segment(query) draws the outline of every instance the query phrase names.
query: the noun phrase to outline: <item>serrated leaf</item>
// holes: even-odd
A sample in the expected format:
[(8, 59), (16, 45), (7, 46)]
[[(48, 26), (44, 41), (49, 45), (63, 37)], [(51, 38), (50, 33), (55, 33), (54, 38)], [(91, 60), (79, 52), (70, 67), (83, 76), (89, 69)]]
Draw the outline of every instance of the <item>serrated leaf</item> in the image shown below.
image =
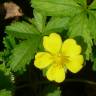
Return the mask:
[(32, 37), (34, 35), (39, 35), (40, 34), (36, 28), (31, 24), (28, 23), (24, 21), (20, 22), (16, 22), (11, 25), (7, 26), (5, 32), (6, 30), (7, 34), (10, 34), (14, 36), (15, 37), (20, 38), (24, 38), (24, 39)]
[(46, 16), (43, 16), (45, 15), (41, 13), (35, 10), (34, 9), (33, 15), (34, 13), (34, 21), (35, 25), (39, 31), (39, 32), (43, 33), (46, 21)]
[(89, 9), (96, 9), (96, 0), (94, 0), (89, 7)]
[(15, 38), (11, 35), (6, 36), (3, 40), (4, 46), (8, 49), (10, 50), (11, 49), (15, 47), (16, 45)]
[(10, 59), (8, 63), (9, 64), (11, 69), (14, 71), (21, 71), (21, 72), (25, 71), (27, 63), (28, 65), (34, 57), (34, 55), (37, 50), (38, 45), (40, 41), (40, 38), (39, 37), (35, 37), (32, 39), (26, 40), (22, 42), (13, 49), (12, 54), (10, 57)]
[(71, 22), (68, 35), (70, 36), (68, 37), (73, 37), (79, 40), (78, 44), (79, 42), (82, 46), (82, 48), (87, 60), (89, 60), (91, 52), (92, 52), (92, 40), (91, 33), (88, 27), (88, 19), (86, 14), (84, 13), (80, 14), (79, 14), (73, 18), (72, 22)]
[(11, 91), (5, 90), (7, 89), (3, 89), (1, 90), (0, 91), (0, 96), (12, 96)]
[(45, 28), (45, 33), (43, 34), (49, 34), (51, 32), (59, 32), (63, 31), (63, 30), (68, 28), (68, 24), (70, 19), (69, 17), (52, 17), (48, 23), (47, 24)]
[(81, 12), (82, 10), (80, 6), (73, 0), (31, 0), (32, 3), (32, 7), (36, 9), (37, 10), (41, 11), (41, 12), (46, 14), (48, 16), (74, 16), (76, 14)]

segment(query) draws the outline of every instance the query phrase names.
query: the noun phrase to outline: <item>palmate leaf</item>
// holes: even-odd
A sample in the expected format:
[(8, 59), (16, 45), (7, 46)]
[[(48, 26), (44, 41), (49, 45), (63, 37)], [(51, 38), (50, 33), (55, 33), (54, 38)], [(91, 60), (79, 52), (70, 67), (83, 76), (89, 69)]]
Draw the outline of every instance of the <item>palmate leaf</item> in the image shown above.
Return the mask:
[(10, 59), (8, 63), (9, 64), (11, 69), (14, 71), (18, 71), (22, 73), (22, 72), (26, 70), (26, 65), (29, 64), (34, 57), (34, 55), (37, 50), (38, 44), (39, 46), (40, 38), (38, 36), (31, 39), (27, 40), (26, 40), (22, 42), (18, 45), (12, 50), (12, 56), (11, 54)]
[(32, 4), (32, 7), (36, 9), (37, 10), (41, 11), (41, 12), (46, 14), (48, 16), (74, 16), (76, 14), (80, 13), (82, 10), (80, 6), (73, 0), (31, 0)]
[(11, 25), (7, 26), (5, 32), (6, 30), (7, 34), (10, 34), (14, 36), (15, 37), (20, 38), (24, 38), (24, 39), (32, 37), (34, 35), (39, 35), (40, 34), (36, 28), (31, 24), (28, 23), (24, 21), (20, 22), (16, 22)]
[(5, 90), (7, 89), (3, 89), (1, 90), (0, 91), (0, 96), (12, 96), (11, 91)]
[(92, 45), (92, 38), (90, 30), (88, 27), (88, 19), (86, 14), (85, 13), (79, 14), (76, 16), (75, 16), (71, 22), (68, 34), (70, 36), (68, 37), (73, 37), (77, 39), (78, 40), (79, 40), (78, 44), (79, 42), (82, 47), (84, 54), (85, 55), (87, 60), (89, 60), (90, 55), (92, 51), (92, 47), (91, 49)]

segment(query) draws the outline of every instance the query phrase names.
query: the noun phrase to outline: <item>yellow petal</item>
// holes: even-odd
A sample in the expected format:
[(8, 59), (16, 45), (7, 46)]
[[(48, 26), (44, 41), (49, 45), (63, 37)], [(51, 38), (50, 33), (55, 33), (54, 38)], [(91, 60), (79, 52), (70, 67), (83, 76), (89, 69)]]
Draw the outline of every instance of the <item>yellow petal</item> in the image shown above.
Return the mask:
[(48, 70), (46, 74), (48, 79), (48, 80), (53, 81), (57, 81), (55, 82), (60, 83), (64, 81), (65, 77), (65, 73), (64, 68), (52, 65)]
[(34, 65), (38, 68), (42, 69), (50, 65), (51, 64), (53, 60), (51, 55), (49, 53), (45, 52), (38, 52), (35, 56), (35, 58)]
[(59, 52), (62, 44), (62, 41), (60, 35), (59, 35), (56, 33), (51, 33), (50, 36), (44, 36), (43, 41), (43, 45), (46, 51), (51, 52), (49, 53), (55, 54)]
[(69, 63), (66, 64), (67, 69), (69, 69), (72, 73), (76, 73), (82, 69), (83, 65), (84, 59), (82, 55), (77, 55), (73, 57), (70, 57), (69, 60), (70, 60)]
[(81, 52), (81, 48), (76, 42), (74, 39), (67, 39), (67, 41), (66, 39), (62, 45), (62, 53), (67, 56), (71, 56), (80, 54)]

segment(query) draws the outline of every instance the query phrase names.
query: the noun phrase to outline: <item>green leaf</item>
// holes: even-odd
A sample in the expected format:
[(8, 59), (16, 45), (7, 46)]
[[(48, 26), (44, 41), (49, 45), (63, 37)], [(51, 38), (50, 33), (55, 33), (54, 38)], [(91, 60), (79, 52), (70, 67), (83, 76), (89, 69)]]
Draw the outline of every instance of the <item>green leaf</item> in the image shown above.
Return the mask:
[(52, 17), (48, 23), (45, 28), (45, 33), (43, 34), (48, 34), (52, 32), (59, 32), (63, 31), (63, 30), (68, 28), (68, 24), (70, 19), (69, 17)]
[[(13, 86), (11, 81), (10, 70), (9, 68), (6, 68), (5, 64), (0, 64), (0, 89), (4, 89), (5, 88), (9, 90), (12, 90)], [(0, 96), (1, 96), (1, 95), (0, 94)]]
[(34, 21), (35, 25), (39, 31), (39, 32), (43, 33), (46, 21), (46, 16), (43, 16), (45, 15), (41, 13), (35, 10), (34, 9), (33, 15), (34, 13)]
[(89, 9), (96, 9), (96, 0), (94, 0), (89, 7)]
[(74, 16), (74, 15), (79, 13), (83, 10), (82, 9), (74, 0), (31, 0), (32, 4), (32, 7), (36, 9), (37, 10), (41, 11), (41, 12), (46, 14), (48, 16)]
[(36, 28), (31, 24), (28, 23), (24, 21), (20, 22), (13, 23), (13, 24), (6, 27), (6, 32), (9, 34), (13, 35), (14, 37), (21, 38), (29, 38), (33, 36), (34, 35), (39, 35), (40, 34)]
[(96, 56), (94, 59), (93, 66), (92, 67), (93, 71), (96, 71)]
[(89, 16), (88, 21), (89, 19), (88, 23), (88, 27), (90, 30), (92, 37), (94, 40), (95, 42), (96, 40), (96, 13), (93, 11), (89, 11)]
[(92, 56), (91, 60), (93, 63), (92, 70), (95, 71), (96, 71), (96, 46), (93, 46), (93, 50), (91, 51), (93, 51), (91, 56)]
[(78, 4), (86, 6), (87, 4), (87, 0), (73, 0), (76, 1)]
[(3, 89), (1, 90), (0, 91), (0, 96), (12, 96), (11, 91), (5, 90), (7, 89)]
[(3, 58), (4, 52), (0, 52), (0, 61), (3, 61)]
[(11, 69), (14, 71), (20, 71), (22, 74), (23, 70), (24, 72), (26, 68), (25, 68), (27, 64), (29, 64), (34, 57), (35, 52), (37, 51), (37, 47), (38, 47), (40, 41), (40, 37), (34, 37), (34, 38), (27, 40), (26, 40), (22, 42), (13, 49), (12, 54), (10, 57), (10, 59), (8, 63), (9, 64)]
[(5, 64), (0, 64), (0, 71), (4, 72), (4, 73), (7, 77), (10, 73), (10, 69), (8, 68), (6, 68)]
[(10, 50), (11, 49), (13, 49), (16, 45), (15, 38), (11, 35), (7, 35), (9, 36), (4, 37), (3, 42), (5, 47)]
[(93, 46), (92, 42), (92, 38), (90, 30), (88, 27), (88, 19), (86, 14), (84, 13), (80, 14), (77, 14), (79, 15), (75, 16), (71, 22), (68, 34), (70, 38), (71, 37), (76, 38), (82, 47), (83, 52), (86, 57), (87, 60), (89, 60), (90, 55), (92, 51), (92, 44)]
[(46, 85), (48, 86), (44, 88), (44, 91), (42, 88), (42, 94), (41, 92), (42, 95), (40, 96), (61, 96), (61, 91), (59, 87), (55, 86), (50, 84), (51, 85)]

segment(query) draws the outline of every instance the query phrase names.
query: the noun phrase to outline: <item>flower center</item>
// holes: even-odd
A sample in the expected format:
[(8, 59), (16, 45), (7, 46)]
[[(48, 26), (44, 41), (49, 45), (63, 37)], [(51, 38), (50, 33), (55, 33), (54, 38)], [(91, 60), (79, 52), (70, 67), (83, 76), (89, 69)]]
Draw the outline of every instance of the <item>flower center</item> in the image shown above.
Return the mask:
[(61, 67), (65, 67), (65, 65), (69, 60), (68, 61), (68, 56), (65, 56), (60, 53), (54, 56), (54, 61), (56, 65), (56, 66)]

